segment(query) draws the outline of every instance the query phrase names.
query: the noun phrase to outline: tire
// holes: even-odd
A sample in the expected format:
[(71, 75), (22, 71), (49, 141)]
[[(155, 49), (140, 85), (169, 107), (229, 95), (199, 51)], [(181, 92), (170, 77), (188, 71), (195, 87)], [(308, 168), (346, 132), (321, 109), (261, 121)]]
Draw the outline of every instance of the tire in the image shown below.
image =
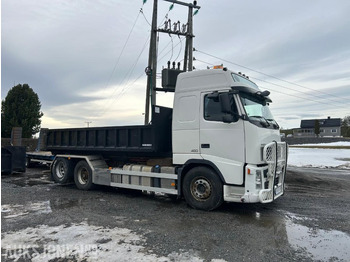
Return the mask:
[(73, 170), (74, 164), (72, 161), (65, 158), (58, 158), (54, 161), (52, 169), (52, 176), (53, 180), (57, 183), (63, 184), (71, 182), (73, 177)]
[(92, 171), (90, 167), (86, 161), (84, 160), (80, 160), (82, 161), (78, 162), (74, 170), (74, 180), (76, 185), (78, 189), (85, 190), (89, 190), (93, 189), (95, 185), (93, 184), (92, 179)]
[(208, 211), (213, 210), (220, 206), (223, 202), (223, 185), (221, 180), (213, 170), (209, 168), (205, 167), (196, 167), (187, 172), (184, 178), (183, 183), (183, 194), (186, 201), (188, 205), (195, 209), (205, 210)]

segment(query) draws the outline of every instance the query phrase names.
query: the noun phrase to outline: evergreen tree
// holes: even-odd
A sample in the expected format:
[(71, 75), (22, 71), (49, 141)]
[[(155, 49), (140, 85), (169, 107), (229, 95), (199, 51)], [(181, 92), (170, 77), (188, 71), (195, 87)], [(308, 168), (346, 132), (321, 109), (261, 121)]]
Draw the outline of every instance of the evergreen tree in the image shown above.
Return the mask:
[(350, 137), (350, 116), (346, 116), (342, 119), (341, 134), (344, 137)]
[(350, 116), (345, 116), (342, 120), (342, 125), (343, 127), (347, 127), (350, 126)]
[(315, 120), (314, 129), (314, 133), (315, 133), (317, 137), (319, 137), (320, 131), (320, 125), (318, 120)]
[(30, 138), (40, 130), (41, 118), (44, 115), (41, 111), (41, 104), (39, 100), (38, 96), (28, 84), (18, 84), (10, 89), (6, 97), (2, 102), (1, 109), (1, 133), (2, 137), (11, 137), (11, 131), (13, 127), (22, 127), (22, 137), (26, 138)]

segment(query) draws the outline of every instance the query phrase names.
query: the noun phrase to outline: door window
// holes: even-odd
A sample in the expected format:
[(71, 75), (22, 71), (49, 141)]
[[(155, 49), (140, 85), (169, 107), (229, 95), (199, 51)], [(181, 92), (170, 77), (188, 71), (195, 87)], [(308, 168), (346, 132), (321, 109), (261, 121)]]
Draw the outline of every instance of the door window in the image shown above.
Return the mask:
[[(205, 95), (204, 100), (204, 119), (208, 121), (218, 121), (223, 122), (223, 117), (226, 115), (222, 111), (221, 105), (219, 97), (214, 98), (207, 95)], [(237, 110), (235, 105), (233, 96), (232, 95), (231, 103), (232, 113), (237, 113)]]

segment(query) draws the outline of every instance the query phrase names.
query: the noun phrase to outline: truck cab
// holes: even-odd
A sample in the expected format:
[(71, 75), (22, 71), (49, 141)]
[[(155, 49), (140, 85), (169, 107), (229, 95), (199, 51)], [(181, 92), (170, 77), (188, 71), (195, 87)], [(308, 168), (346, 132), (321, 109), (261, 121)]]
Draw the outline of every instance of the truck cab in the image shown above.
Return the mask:
[[(188, 185), (184, 193), (185, 198), (193, 198), (198, 202), (206, 202), (217, 183), (223, 185), (223, 200), (231, 202), (245, 202), (249, 203), (260, 202), (264, 203), (271, 202), (284, 193), (284, 177), (286, 172), (287, 154), (287, 145), (280, 140), (279, 126), (273, 117), (269, 109), (270, 100), (268, 91), (261, 91), (256, 84), (243, 75), (235, 73), (224, 68), (182, 73), (178, 76), (175, 90), (172, 127), (173, 164), (183, 166), (182, 174), (197, 168), (197, 174), (188, 179), (185, 175), (183, 183)], [(204, 174), (212, 172), (216, 177), (217, 181), (212, 180), (213, 175)]]

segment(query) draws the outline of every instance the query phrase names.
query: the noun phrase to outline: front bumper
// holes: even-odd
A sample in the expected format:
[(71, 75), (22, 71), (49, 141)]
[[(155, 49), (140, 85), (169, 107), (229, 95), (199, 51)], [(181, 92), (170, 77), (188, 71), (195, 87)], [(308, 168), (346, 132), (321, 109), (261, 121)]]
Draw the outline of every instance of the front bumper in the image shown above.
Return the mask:
[(288, 145), (284, 142), (272, 142), (264, 146), (263, 151), (263, 159), (266, 165), (260, 166), (248, 164), (245, 168), (245, 183), (244, 192), (237, 193), (238, 188), (224, 185), (224, 197), (225, 201), (252, 203), (258, 203), (256, 202), (267, 203), (272, 202), (277, 198), (283, 195), (285, 190), (285, 184), (284, 182), (286, 173), (288, 150)]

